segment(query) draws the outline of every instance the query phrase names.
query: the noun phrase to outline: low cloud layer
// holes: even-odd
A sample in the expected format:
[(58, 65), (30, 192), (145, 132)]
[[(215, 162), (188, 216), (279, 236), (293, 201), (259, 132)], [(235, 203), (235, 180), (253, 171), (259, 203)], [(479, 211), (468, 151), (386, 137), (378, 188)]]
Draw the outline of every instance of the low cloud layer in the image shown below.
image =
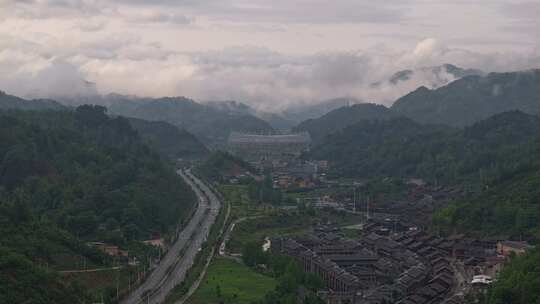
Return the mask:
[[(175, 1), (152, 1), (124, 0), (116, 2), (96, 0), (30, 0), (22, 1), (0, 0), (0, 88), (14, 94), (30, 97), (47, 97), (116, 93), (149, 96), (182, 95), (201, 100), (239, 100), (262, 110), (278, 111), (292, 105), (317, 101), (340, 96), (351, 96), (361, 100), (386, 104), (422, 85), (437, 86), (453, 80), (453, 75), (436, 75), (420, 68), (450, 63), (465, 68), (476, 68), (487, 72), (540, 68), (540, 23), (533, 13), (540, 8), (536, 3), (521, 1), (481, 1), (483, 5), (459, 1), (450, 3), (413, 1), (385, 1), (383, 5), (362, 1), (341, 0), (329, 5), (327, 1), (282, 0), (273, 2), (229, 0)], [(417, 70), (407, 81), (392, 84), (387, 81), (394, 73), (405, 69)], [(465, 9), (473, 13), (460, 17)], [(483, 20), (493, 20), (487, 26)]]

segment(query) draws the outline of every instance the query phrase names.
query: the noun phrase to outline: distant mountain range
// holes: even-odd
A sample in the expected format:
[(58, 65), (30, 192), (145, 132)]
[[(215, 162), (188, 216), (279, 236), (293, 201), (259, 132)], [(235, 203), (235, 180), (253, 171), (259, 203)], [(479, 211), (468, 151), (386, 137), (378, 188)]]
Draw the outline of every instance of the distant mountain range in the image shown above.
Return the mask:
[(281, 112), (270, 112), (257, 110), (243, 103), (235, 101), (217, 101), (205, 102), (204, 104), (209, 106), (217, 110), (240, 115), (250, 115), (255, 116), (269, 123), (275, 130), (288, 130), (292, 128), (303, 121), (320, 117), (336, 109), (352, 104), (360, 103), (361, 101), (357, 99), (343, 97), (318, 102), (313, 104), (301, 105), (296, 105), (286, 109)]
[(386, 120), (398, 116), (395, 112), (382, 105), (370, 104), (366, 103), (364, 104), (356, 104), (351, 106), (347, 106), (336, 109), (318, 118), (313, 119), (309, 119), (301, 123), (292, 130), (295, 132), (300, 132), (305, 131), (309, 132), (314, 144), (316, 145), (324, 141), (325, 137), (346, 127), (365, 120)]
[(486, 76), (468, 76), (455, 81), (446, 86), (433, 90), (422, 87), (399, 99), (394, 103), (391, 109), (403, 116), (409, 117), (419, 122), (428, 123), (440, 123), (455, 126), (465, 126), (486, 118), (494, 114), (511, 110), (519, 110), (532, 114), (540, 114), (540, 70), (532, 70), (528, 71), (503, 73), (491, 73)]
[[(166, 159), (175, 159), (179, 158), (192, 159), (198, 159), (206, 157), (210, 151), (192, 134), (169, 123), (161, 121), (150, 121), (134, 118), (127, 118), (130, 124), (140, 135), (142, 139), (152, 146), (160, 155)], [(7, 110), (40, 111), (48, 110), (55, 111), (70, 111), (75, 109), (68, 106), (65, 106), (53, 100), (45, 99), (28, 100), (7, 94), (0, 91), (0, 110)], [(113, 100), (122, 100), (120, 95), (113, 95), (109, 97)], [(138, 103), (130, 103), (126, 104), (136, 106)]]
[(267, 122), (270, 126), (276, 130), (287, 130), (291, 128), (299, 122), (290, 120), (281, 114), (255, 110), (255, 109), (243, 103), (235, 101), (211, 101), (209, 102), (202, 103), (213, 108), (217, 110), (238, 115), (250, 115), (258, 118), (262, 120)]
[(424, 86), (432, 88), (437, 88), (445, 85), (457, 79), (472, 75), (476, 75), (480, 76), (484, 74), (482, 71), (475, 69), (464, 69), (451, 64), (445, 64), (440, 66), (428, 67), (424, 67), (416, 69), (408, 69), (397, 72), (388, 79), (372, 84), (372, 87), (378, 87), (382, 85), (397, 85), (411, 80), (415, 78), (422, 79), (425, 81)]
[[(249, 113), (249, 109), (238, 110), (235, 108), (231, 108), (224, 104), (207, 105), (198, 103), (190, 99), (182, 97), (148, 98), (140, 98), (115, 96), (107, 101), (109, 104), (109, 111), (113, 114), (153, 121), (165, 121), (186, 130), (195, 135), (206, 144), (215, 147), (223, 146), (225, 143), (231, 131), (271, 134), (275, 133), (274, 129), (265, 121)], [(237, 106), (241, 107), (239, 103)]]
[(67, 108), (54, 100), (44, 99), (26, 100), (6, 93), (0, 90), (0, 110), (18, 109), (23, 110), (59, 110)]
[[(218, 101), (202, 103), (183, 97), (143, 98), (114, 94), (92, 97), (78, 97), (74, 100), (61, 100), (68, 104), (93, 103), (108, 106), (110, 114), (136, 118), (151, 121), (165, 121), (193, 134), (209, 147), (223, 147), (231, 131), (265, 134), (275, 134), (280, 130), (309, 131), (316, 143), (321, 142), (326, 136), (363, 120), (379, 120), (402, 116), (410, 118), (420, 123), (441, 124), (460, 127), (469, 125), (498, 113), (513, 110), (518, 110), (531, 114), (540, 114), (540, 70), (503, 73), (492, 73), (485, 75), (480, 71), (472, 69), (463, 69), (449, 64), (439, 66), (399, 71), (389, 78), (372, 86), (396, 85), (429, 75), (432, 81), (427, 85), (431, 88), (423, 86), (400, 98), (389, 108), (372, 104), (364, 104), (361, 100), (350, 98), (338, 98), (308, 105), (291, 107), (280, 113), (260, 112), (246, 104), (234, 101)], [(0, 96), (0, 110), (16, 107), (26, 109), (61, 109), (63, 105), (51, 100), (26, 100), (3, 93)]]
[[(186, 129), (195, 134), (207, 144), (221, 146), (230, 130), (254, 133), (272, 133), (276, 130), (289, 130), (303, 121), (318, 118), (334, 110), (348, 105), (364, 103), (357, 98), (343, 97), (297, 105), (293, 105), (279, 112), (260, 111), (244, 103), (233, 101), (210, 101), (199, 103), (185, 97), (161, 98), (142, 98), (117, 94), (101, 95), (96, 94), (90, 96), (78, 95), (57, 98), (61, 103), (72, 106), (84, 104), (95, 104), (108, 106), (110, 113), (150, 120), (157, 120), (166, 121)], [(472, 75), (482, 75), (482, 71), (471, 69), (465, 69), (449, 64), (439, 66), (418, 68), (399, 71), (387, 78), (370, 85), (371, 90), (394, 90), (408, 92), (415, 89), (421, 85), (434, 89), (441, 87), (457, 79)], [(240, 124), (238, 118), (245, 122)], [(373, 102), (381, 102), (379, 99)], [(210, 126), (215, 122), (216, 126)], [(216, 129), (217, 126), (224, 129)]]
[[(408, 92), (415, 89), (421, 85), (434, 89), (444, 86), (458, 79), (469, 76), (480, 76), (485, 74), (482, 71), (474, 69), (464, 69), (451, 64), (444, 64), (444, 65), (403, 70), (395, 73), (388, 78), (369, 85), (371, 90), (394, 90)], [(257, 115), (261, 118), (267, 121), (274, 127), (280, 129), (289, 129), (307, 120), (319, 118), (332, 111), (346, 106), (365, 103), (364, 101), (350, 97), (341, 97), (338, 98), (302, 105), (291, 106), (280, 113), (275, 113), (271, 115)], [(384, 100), (372, 100), (372, 102), (380, 103)]]
[(400, 116), (409, 118), (420, 123), (439, 124), (460, 127), (468, 126), (495, 114), (513, 110), (518, 110), (529, 114), (540, 115), (540, 69), (522, 72), (502, 73), (494, 73), (484, 76), (467, 76), (438, 89), (432, 90), (422, 87), (399, 99), (389, 108), (380, 105), (368, 104), (362, 104), (336, 109), (318, 118), (307, 120), (294, 127), (294, 131), (309, 131), (316, 145), (328, 135), (341, 130), (350, 125), (366, 120), (382, 120)]
[(293, 121), (297, 122), (301, 122), (306, 120), (320, 117), (333, 110), (352, 104), (360, 103), (361, 101), (354, 98), (343, 97), (322, 101), (317, 103), (304, 105), (293, 106), (283, 111), (282, 116), (287, 119)]
[[(207, 145), (214, 147), (223, 146), (231, 131), (236, 131), (252, 133), (272, 134), (276, 132), (269, 123), (257, 117), (254, 110), (243, 104), (235, 102), (218, 102), (206, 104), (201, 104), (185, 97), (143, 98), (115, 94), (88, 96), (66, 97), (61, 98), (62, 104), (56, 101), (46, 99), (34, 100), (27, 100), (1, 92), (0, 97), (0, 109), (42, 110), (47, 109), (55, 110), (66, 109), (76, 105), (91, 104), (106, 106), (109, 114), (141, 119), (149, 121), (159, 121), (166, 122), (193, 134)], [(155, 129), (158, 125), (154, 125), (151, 129)], [(161, 125), (163, 131), (165, 126)]]

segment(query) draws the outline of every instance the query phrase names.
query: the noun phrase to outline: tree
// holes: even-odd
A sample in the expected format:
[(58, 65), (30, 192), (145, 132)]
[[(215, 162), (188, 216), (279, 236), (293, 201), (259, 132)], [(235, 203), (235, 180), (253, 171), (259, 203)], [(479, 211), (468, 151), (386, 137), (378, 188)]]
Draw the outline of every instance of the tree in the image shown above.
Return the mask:
[(245, 264), (248, 266), (252, 267), (257, 265), (266, 263), (267, 259), (265, 254), (262, 249), (262, 246), (257, 242), (248, 242), (244, 247), (242, 251), (242, 258)]
[(221, 298), (222, 294), (221, 292), (221, 288), (219, 284), (217, 284), (215, 289), (216, 295), (217, 298)]

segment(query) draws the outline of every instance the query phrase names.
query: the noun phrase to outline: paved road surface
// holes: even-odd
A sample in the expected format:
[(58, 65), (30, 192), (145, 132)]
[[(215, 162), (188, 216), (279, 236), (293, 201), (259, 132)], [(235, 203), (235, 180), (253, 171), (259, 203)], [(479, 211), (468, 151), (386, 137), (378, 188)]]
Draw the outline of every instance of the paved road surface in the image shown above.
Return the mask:
[[(175, 304), (184, 304), (196, 291), (205, 277), (210, 264), (215, 254), (215, 249), (216, 251), (217, 244), (213, 244), (211, 251), (207, 258), (206, 262), (199, 276), (193, 283), (190, 287), (188, 291), (185, 295), (175, 302)], [(229, 215), (230, 217), (231, 207), (229, 203), (223, 226), (220, 230), (219, 235), (222, 235), (225, 229), (225, 225), (228, 221)]]
[(183, 171), (179, 170), (177, 173), (184, 179), (197, 195), (199, 203), (196, 211), (184, 229), (179, 233), (177, 241), (171, 247), (165, 256), (143, 284), (129, 294), (125, 299), (121, 301), (122, 304), (155, 303), (162, 303), (175, 286), (179, 284), (184, 280), (186, 273), (193, 264), (195, 258), (202, 244), (206, 241), (211, 227), (215, 221), (221, 207), (221, 203), (217, 197), (211, 192), (207, 185), (191, 174), (189, 170)]

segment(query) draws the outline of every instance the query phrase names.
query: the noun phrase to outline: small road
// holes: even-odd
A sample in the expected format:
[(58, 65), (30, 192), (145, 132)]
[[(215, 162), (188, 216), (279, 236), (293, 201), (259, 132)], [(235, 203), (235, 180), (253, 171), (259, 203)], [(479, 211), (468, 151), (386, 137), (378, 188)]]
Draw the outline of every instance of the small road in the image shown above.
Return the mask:
[(169, 249), (165, 256), (144, 282), (121, 301), (120, 304), (135, 304), (142, 303), (151, 304), (163, 303), (166, 297), (172, 290), (176, 286), (184, 280), (187, 272), (193, 264), (196, 256), (202, 245), (207, 239), (211, 227), (214, 223), (221, 207), (221, 203), (208, 186), (196, 177), (188, 170), (184, 171), (180, 170), (176, 171), (192, 189), (198, 197), (198, 204), (197, 209), (188, 223), (182, 231), (178, 233), (176, 242)]

